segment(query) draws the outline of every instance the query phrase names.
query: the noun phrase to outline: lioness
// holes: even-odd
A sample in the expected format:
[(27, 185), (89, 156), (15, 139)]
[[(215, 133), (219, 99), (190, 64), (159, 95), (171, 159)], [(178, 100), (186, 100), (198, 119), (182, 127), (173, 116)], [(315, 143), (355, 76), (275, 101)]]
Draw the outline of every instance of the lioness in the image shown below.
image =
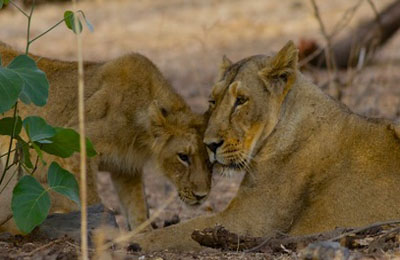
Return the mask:
[(316, 86), (305, 78), (297, 68), (298, 52), (294, 43), (290, 42), (272, 57), (262, 55), (249, 57), (233, 64), (225, 58), (220, 76), (213, 88), (210, 100), (210, 117), (204, 139), (208, 147), (209, 158), (221, 171), (233, 171), (242, 170), (246, 172), (237, 195), (223, 212), (209, 217), (200, 217), (174, 226), (140, 235), (133, 239), (145, 250), (158, 250), (168, 248), (182, 250), (192, 250), (201, 247), (190, 238), (193, 230), (221, 224), (233, 232), (255, 236), (271, 235), (277, 231), (293, 234), (306, 234), (324, 231), (340, 227), (351, 227), (400, 218), (400, 140), (396, 132), (397, 127), (387, 120), (369, 119), (353, 113), (345, 106), (325, 94)]
[[(207, 160), (207, 152), (202, 140), (205, 124), (203, 116), (193, 113), (187, 104), (173, 89), (154, 64), (147, 58), (139, 54), (129, 54), (107, 62), (88, 62), (84, 63), (86, 92), (85, 94), (87, 135), (93, 143), (98, 154), (94, 159), (90, 159), (88, 165), (88, 201), (90, 205), (98, 200), (95, 183), (96, 171), (108, 171), (116, 188), (129, 224), (132, 229), (147, 218), (147, 207), (145, 203), (142, 184), (142, 169), (145, 163), (152, 159), (161, 172), (170, 179), (177, 189), (180, 198), (189, 205), (196, 205), (204, 201), (210, 189), (211, 175)], [(46, 73), (50, 84), (50, 93), (47, 105), (42, 108), (24, 105), (20, 102), (18, 109), (21, 116), (38, 115), (54, 126), (77, 128), (77, 62), (67, 62), (32, 56), (38, 63), (38, 67)], [(67, 199), (55, 194), (56, 198), (52, 199), (52, 211), (68, 211), (76, 209), (76, 205)], [(1, 42), (0, 52), (4, 66), (20, 53)], [(79, 173), (79, 161), (76, 157), (71, 159), (56, 159), (62, 166), (74, 173)], [(9, 136), (0, 138), (1, 155), (8, 149)], [(46, 169), (42, 168), (38, 170), (41, 181), (46, 182)], [(7, 205), (2, 205), (2, 209), (9, 209), (9, 197)]]

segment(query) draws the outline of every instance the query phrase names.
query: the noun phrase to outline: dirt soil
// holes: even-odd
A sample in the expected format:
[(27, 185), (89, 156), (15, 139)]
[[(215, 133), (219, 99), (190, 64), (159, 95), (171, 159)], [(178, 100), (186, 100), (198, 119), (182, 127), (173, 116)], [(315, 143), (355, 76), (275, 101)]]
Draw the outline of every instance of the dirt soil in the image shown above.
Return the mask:
[[(213, 83), (223, 53), (234, 61), (250, 55), (274, 52), (290, 39), (296, 42), (303, 38), (312, 38), (325, 45), (318, 24), (314, 17), (309, 1), (291, 0), (286, 1), (270, 0), (198, 0), (194, 1), (176, 0), (144, 0), (140, 1), (122, 0), (115, 1), (88, 0), (80, 2), (79, 6), (94, 26), (94, 33), (84, 30), (84, 56), (86, 60), (107, 60), (129, 52), (139, 52), (150, 57), (177, 90), (197, 112), (207, 109), (207, 98)], [(351, 70), (339, 72), (340, 80), (339, 84), (343, 91), (342, 101), (354, 111), (363, 115), (400, 120), (400, 53), (398, 49), (400, 38), (399, 33), (381, 50), (379, 50), (371, 63), (359, 71)], [(79, 246), (67, 239), (52, 241), (33, 236), (23, 238), (0, 234), (0, 259), (76, 259)], [(228, 177), (214, 176), (212, 192), (209, 199), (200, 208), (188, 208), (177, 199), (168, 205), (154, 223), (159, 226), (176, 215), (182, 220), (222, 210), (235, 194), (242, 176)], [(284, 252), (278, 256), (267, 253), (224, 253), (210, 249), (200, 253), (191, 252), (180, 254), (166, 251), (152, 254), (131, 253), (128, 258), (137, 259), (266, 259), (270, 258), (287, 259), (299, 257), (298, 252)], [(76, 55), (74, 35), (62, 25), (32, 45), (31, 53), (66, 60), (74, 60)], [(0, 11), (0, 39), (21, 50), (26, 46), (26, 18), (10, 5), (6, 10)], [(149, 166), (146, 170), (146, 192), (151, 214), (162, 205), (175, 189)], [(51, 4), (38, 6), (35, 10), (30, 34), (36, 36), (61, 19), (65, 10), (72, 7), (68, 4)], [(356, 1), (337, 0), (333, 1), (317, 1), (328, 32), (332, 31), (348, 9), (355, 5)], [(99, 188), (106, 206), (113, 209), (119, 208), (106, 172), (99, 177)], [(374, 17), (374, 13), (368, 3), (364, 1), (346, 27), (334, 40), (339, 38), (363, 19)], [(329, 73), (308, 68), (305, 73), (330, 94), (336, 95), (336, 87), (328, 83)], [(379, 11), (392, 0), (374, 1)], [(113, 258), (125, 258), (126, 250), (116, 250)], [(395, 253), (381, 252), (380, 257), (393, 257)], [(117, 221), (122, 227), (124, 223), (123, 217), (117, 216)]]

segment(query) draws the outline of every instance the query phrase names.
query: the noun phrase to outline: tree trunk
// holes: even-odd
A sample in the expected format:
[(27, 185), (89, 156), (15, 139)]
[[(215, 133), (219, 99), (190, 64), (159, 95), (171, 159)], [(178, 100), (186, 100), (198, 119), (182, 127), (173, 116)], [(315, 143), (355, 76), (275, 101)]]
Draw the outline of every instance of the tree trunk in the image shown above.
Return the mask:
[[(400, 26), (400, 0), (396, 0), (381, 12), (378, 17), (375, 17), (368, 21), (361, 23), (357, 28), (335, 43), (333, 43), (332, 50), (336, 65), (339, 68), (355, 67), (360, 63), (364, 64), (368, 59), (372, 57), (378, 47), (382, 46), (396, 33)], [(300, 52), (300, 58), (305, 58), (318, 48), (314, 41), (301, 41), (299, 46)], [(322, 51), (315, 57), (308, 62), (311, 64), (318, 67), (326, 68), (326, 60), (325, 53)]]

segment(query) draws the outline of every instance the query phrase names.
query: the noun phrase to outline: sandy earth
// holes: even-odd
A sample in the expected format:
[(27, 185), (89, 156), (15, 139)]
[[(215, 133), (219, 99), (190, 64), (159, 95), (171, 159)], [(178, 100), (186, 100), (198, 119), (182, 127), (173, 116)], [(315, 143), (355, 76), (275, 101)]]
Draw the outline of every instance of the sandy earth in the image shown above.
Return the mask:
[[(273, 0), (199, 0), (195, 1), (175, 0), (144, 0), (138, 1), (124, 0), (112, 1), (80, 1), (79, 8), (83, 10), (95, 28), (94, 33), (84, 30), (84, 57), (88, 60), (106, 60), (130, 52), (139, 52), (152, 59), (177, 90), (196, 111), (204, 111), (207, 106), (207, 98), (213, 83), (221, 57), (224, 53), (234, 61), (250, 55), (275, 51), (290, 39), (296, 42), (302, 38), (312, 38), (323, 44), (324, 42), (308, 1), (292, 0), (283, 1)], [(400, 33), (378, 52), (372, 63), (360, 72), (348, 71), (340, 72), (341, 81), (345, 87), (342, 101), (355, 111), (368, 116), (377, 116), (400, 120), (400, 53), (398, 49), (400, 42)], [(160, 225), (177, 214), (183, 219), (222, 210), (236, 192), (241, 176), (235, 176), (229, 179), (214, 175), (213, 189), (209, 200), (199, 208), (188, 208), (175, 199), (155, 222)], [(74, 60), (76, 51), (74, 37), (64, 26), (60, 26), (32, 45), (31, 52), (39, 55), (68, 60)], [(26, 19), (12, 7), (0, 12), (0, 39), (19, 49), (24, 49), (26, 38)], [(150, 168), (146, 168), (146, 192), (152, 214), (174, 192), (174, 188)], [(63, 11), (71, 8), (69, 4), (50, 4), (37, 7), (34, 14), (31, 33), (34, 37), (62, 18)], [(358, 2), (345, 0), (325, 1), (319, 0), (318, 4), (328, 32), (342, 19), (344, 12)], [(348, 25), (336, 39), (340, 37), (362, 20), (374, 16), (371, 7), (364, 1)], [(100, 178), (100, 189), (105, 195), (105, 204), (113, 208), (117, 207), (116, 199), (111, 196), (108, 177), (105, 175)], [(324, 85), (329, 76), (325, 71), (308, 70), (304, 71), (319, 85)], [(381, 0), (375, 3), (379, 10), (392, 1)], [(264, 256), (248, 255), (244, 259), (262, 259)], [(325, 88), (328, 93), (334, 93), (333, 89)]]

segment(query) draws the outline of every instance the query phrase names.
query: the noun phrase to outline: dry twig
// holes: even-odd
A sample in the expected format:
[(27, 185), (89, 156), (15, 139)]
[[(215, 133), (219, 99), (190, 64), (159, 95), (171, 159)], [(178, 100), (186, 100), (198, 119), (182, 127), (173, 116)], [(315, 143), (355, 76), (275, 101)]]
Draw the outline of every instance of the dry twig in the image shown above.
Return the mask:
[(132, 231), (129, 232), (125, 234), (123, 234), (113, 239), (109, 242), (104, 244), (104, 245), (99, 247), (98, 250), (101, 251), (107, 250), (107, 249), (112, 247), (115, 244), (120, 244), (126, 242), (127, 242), (131, 239), (136, 235), (142, 231), (147, 227), (151, 225), (151, 221), (152, 223), (176, 197), (176, 193), (171, 193), (171, 194), (163, 205), (155, 211), (153, 215), (150, 216), (146, 221), (142, 223)]
[(61, 239), (57, 239), (52, 241), (37, 248), (36, 248), (30, 252), (25, 253), (23, 256), (24, 257), (28, 257), (32, 256), (38, 252), (47, 248), (51, 246), (60, 242), (66, 238), (59, 238)]
[[(84, 79), (83, 62), (82, 45), (81, 32), (76, 32), (77, 46), (78, 70), (78, 105), (79, 121), (80, 143), (80, 183), (81, 205), (81, 240), (82, 246), (81, 255), (83, 260), (88, 260), (88, 247), (87, 224), (87, 191), (86, 168), (86, 145), (85, 128), (84, 105)], [(79, 23), (78, 19), (76, 15), (74, 15), (75, 28), (79, 28)], [(76, 0), (72, 0), (73, 4), (73, 9), (76, 13), (77, 7)]]
[(1, 226), (9, 221), (13, 216), (13, 214), (11, 214), (7, 216), (6, 219), (1, 222), (0, 221), (0, 226)]
[[(342, 16), (338, 21), (333, 27), (331, 34), (330, 33), (329, 38), (333, 44), (334, 42), (333, 38), (334, 39), (348, 24), (354, 16), (357, 10), (361, 5), (361, 3), (365, 0), (359, 0), (355, 5), (346, 10)], [(319, 56), (323, 50), (324, 51), (327, 47), (326, 43), (324, 46), (318, 48), (310, 54), (306, 56), (306, 57), (299, 61), (299, 67), (301, 67), (305, 65), (315, 58)]]
[(325, 55), (326, 57), (328, 70), (335, 73), (336, 71), (336, 64), (332, 49), (331, 37), (328, 34), (325, 28), (324, 24), (320, 15), (319, 9), (315, 1), (316, 0), (310, 0), (314, 11), (314, 15), (318, 22), (320, 27), (321, 33), (325, 39), (327, 47), (325, 49)]

